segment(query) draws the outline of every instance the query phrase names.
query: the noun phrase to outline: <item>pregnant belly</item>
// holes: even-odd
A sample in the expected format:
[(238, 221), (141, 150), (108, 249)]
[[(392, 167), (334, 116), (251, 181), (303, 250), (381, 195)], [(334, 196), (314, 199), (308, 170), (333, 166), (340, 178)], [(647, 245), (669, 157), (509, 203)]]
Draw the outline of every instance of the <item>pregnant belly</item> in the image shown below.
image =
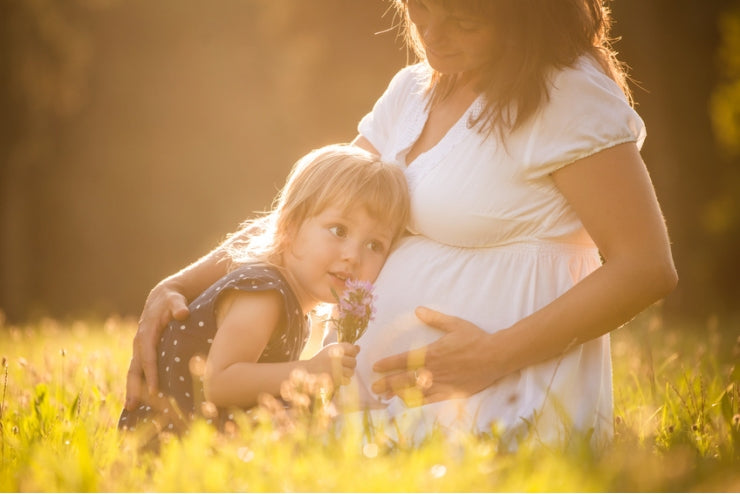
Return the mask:
[(441, 337), (441, 331), (422, 324), (414, 314), (414, 308), (424, 306), (471, 321), (485, 331), (494, 332), (508, 327), (551, 301), (600, 265), (596, 249), (554, 244), (520, 244), (491, 248), (461, 248), (440, 244), (421, 236), (406, 237), (389, 258), (376, 282), (376, 315), (365, 334), (358, 342), (361, 348), (356, 373), (360, 386), (368, 387), (380, 376), (372, 371), (373, 363), (384, 357), (425, 346)]

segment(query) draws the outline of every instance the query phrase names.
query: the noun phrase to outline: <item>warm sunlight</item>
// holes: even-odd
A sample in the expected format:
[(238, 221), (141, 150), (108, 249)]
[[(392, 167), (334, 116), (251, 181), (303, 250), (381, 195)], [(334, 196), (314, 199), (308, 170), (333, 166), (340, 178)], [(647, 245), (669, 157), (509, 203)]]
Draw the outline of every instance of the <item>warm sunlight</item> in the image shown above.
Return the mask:
[(669, 2), (590, 0), (156, 0), (25, 0), (0, 4), (0, 293), (0, 491), (243, 492), (740, 491), (740, 8), (735, 1)]

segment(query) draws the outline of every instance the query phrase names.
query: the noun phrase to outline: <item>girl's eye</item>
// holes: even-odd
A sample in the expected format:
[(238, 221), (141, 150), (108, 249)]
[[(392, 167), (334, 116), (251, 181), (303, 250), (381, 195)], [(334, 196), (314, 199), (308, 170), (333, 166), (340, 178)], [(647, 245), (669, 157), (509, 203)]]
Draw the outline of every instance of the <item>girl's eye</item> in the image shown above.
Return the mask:
[(377, 253), (381, 253), (381, 254), (385, 252), (385, 245), (381, 242), (373, 240), (373, 241), (368, 242), (367, 247), (372, 251)]
[(347, 229), (342, 225), (335, 225), (330, 227), (329, 226), (329, 231), (334, 235), (341, 238), (345, 237), (347, 234)]

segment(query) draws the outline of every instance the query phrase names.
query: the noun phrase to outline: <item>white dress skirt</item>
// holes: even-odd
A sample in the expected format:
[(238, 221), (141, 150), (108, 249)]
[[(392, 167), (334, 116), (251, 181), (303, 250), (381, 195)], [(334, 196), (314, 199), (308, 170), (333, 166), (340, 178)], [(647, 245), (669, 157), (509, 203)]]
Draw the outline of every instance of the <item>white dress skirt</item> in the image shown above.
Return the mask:
[(406, 67), (394, 77), (385, 93), (359, 124), (359, 131), (381, 154), (382, 159), (405, 168), (412, 198), (411, 232), (391, 254), (376, 282), (376, 316), (358, 343), (361, 347), (354, 381), (364, 406), (374, 408), (375, 421), (392, 419), (406, 439), (421, 439), (434, 428), (479, 433), (498, 432), (511, 439), (529, 434), (549, 444), (567, 439), (573, 431), (588, 434), (598, 443), (611, 438), (613, 427), (610, 348), (608, 335), (575, 347), (560, 357), (519, 371), (471, 397), (409, 408), (398, 396), (384, 401), (370, 392), (370, 386), (379, 376), (371, 368), (381, 358), (426, 345), (440, 337), (442, 332), (421, 323), (413, 314), (416, 306), (425, 306), (466, 319), (492, 333), (508, 327), (554, 300), (600, 266), (599, 251), (550, 177), (551, 172), (598, 151), (629, 141), (641, 145), (645, 135), (644, 125), (621, 92), (590, 57), (582, 57), (575, 66), (552, 74), (549, 103), (527, 123), (503, 142), (494, 135), (482, 135), (470, 127), (468, 119), (482, 109), (481, 97), (435, 146), (407, 165), (405, 155), (422, 131), (427, 116), (426, 93), (430, 69), (423, 64)]

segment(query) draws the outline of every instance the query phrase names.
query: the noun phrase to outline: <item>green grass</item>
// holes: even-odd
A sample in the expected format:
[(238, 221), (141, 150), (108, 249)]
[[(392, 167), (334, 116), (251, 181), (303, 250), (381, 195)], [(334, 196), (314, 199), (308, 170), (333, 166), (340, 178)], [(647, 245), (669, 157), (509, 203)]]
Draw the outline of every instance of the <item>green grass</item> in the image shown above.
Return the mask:
[(379, 440), (366, 441), (362, 426), (339, 428), (324, 414), (271, 415), (266, 407), (256, 413), (237, 415), (235, 429), (219, 435), (202, 422), (196, 422), (186, 439), (163, 436), (159, 453), (141, 448), (136, 435), (118, 433), (116, 424), (123, 400), (125, 378), (135, 323), (114, 318), (101, 322), (60, 323), (48, 320), (22, 327), (0, 326), (0, 405), (0, 491), (740, 491), (740, 372), (737, 322), (712, 320), (705, 324), (666, 327), (652, 311), (612, 334), (613, 347), (616, 433), (612, 446), (596, 453), (576, 439), (569, 447), (558, 450), (526, 442), (516, 453), (502, 453), (498, 438), (463, 435), (450, 439), (431, 435), (421, 446), (412, 448)]

